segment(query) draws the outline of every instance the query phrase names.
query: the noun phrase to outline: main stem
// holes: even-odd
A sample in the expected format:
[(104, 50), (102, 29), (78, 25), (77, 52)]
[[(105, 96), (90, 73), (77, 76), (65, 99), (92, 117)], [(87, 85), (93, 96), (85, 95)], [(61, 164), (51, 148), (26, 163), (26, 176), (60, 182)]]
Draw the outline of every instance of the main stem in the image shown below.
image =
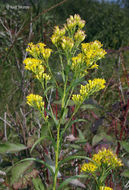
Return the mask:
[(53, 190), (56, 190), (57, 179), (58, 171), (58, 163), (59, 155), (59, 151), (60, 137), (60, 121), (57, 127), (57, 142), (55, 156), (55, 170), (54, 183)]

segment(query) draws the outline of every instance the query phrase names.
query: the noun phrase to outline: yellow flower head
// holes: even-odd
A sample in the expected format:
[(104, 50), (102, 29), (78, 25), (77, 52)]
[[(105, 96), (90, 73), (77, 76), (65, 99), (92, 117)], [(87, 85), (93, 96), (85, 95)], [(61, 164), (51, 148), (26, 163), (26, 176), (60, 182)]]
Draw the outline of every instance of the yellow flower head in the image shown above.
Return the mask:
[(94, 163), (90, 162), (88, 163), (84, 163), (81, 168), (81, 171), (90, 173), (94, 173), (97, 169), (97, 167)]
[(39, 48), (31, 42), (30, 44), (29, 42), (27, 49), (26, 47), (26, 51), (30, 53), (30, 56), (31, 54), (34, 58), (38, 58), (40, 54)]
[(38, 59), (32, 58), (26, 58), (23, 62), (25, 65), (25, 69), (28, 70), (29, 70), (35, 73), (36, 72), (38, 67), (42, 64), (42, 61)]
[(72, 61), (71, 70), (74, 71), (75, 75), (77, 78), (82, 77), (86, 74), (85, 71), (86, 70), (85, 67), (86, 69), (84, 62), (84, 58), (82, 53), (79, 53), (77, 56), (72, 58)]
[(36, 58), (41, 59), (42, 57), (46, 60), (44, 61), (47, 61), (51, 54), (52, 50), (48, 48), (45, 48), (46, 45), (43, 43), (38, 43), (34, 45), (33, 43), (29, 43), (28, 46), (29, 47), (25, 50), (30, 53), (30, 56), (31, 54), (34, 58), (38, 59)]
[(73, 17), (71, 14), (70, 18), (67, 19), (67, 21), (66, 26), (65, 24), (66, 29), (71, 31), (75, 29), (75, 28), (77, 25), (79, 29), (82, 29), (85, 25), (85, 21), (80, 19), (82, 18), (77, 14), (76, 13)]
[(38, 95), (32, 94), (31, 94), (26, 97), (27, 99), (27, 104), (40, 110), (44, 110), (44, 102), (42, 101), (42, 97)]
[(65, 36), (61, 38), (61, 43), (62, 49), (67, 51), (70, 50), (71, 52), (71, 50), (74, 45), (74, 41), (70, 38)]
[(51, 79), (51, 76), (45, 73), (45, 66), (42, 65), (42, 61), (38, 59), (30, 58), (26, 58), (23, 63), (25, 64), (25, 69), (28, 70), (32, 71), (35, 75), (35, 76), (38, 80), (43, 81), (45, 79), (47, 81)]
[(65, 28), (60, 29), (59, 26), (55, 26), (55, 28), (53, 34), (51, 38), (51, 40), (54, 45), (58, 45), (58, 44), (63, 36), (65, 35)]
[(105, 186), (100, 186), (100, 189), (98, 190), (114, 190), (112, 188)]
[(83, 98), (80, 94), (76, 94), (78, 95), (74, 95), (73, 94), (72, 99), (75, 103), (75, 104), (82, 103), (84, 99)]
[(105, 164), (103, 165), (113, 168), (119, 167), (124, 165), (123, 164), (121, 160), (117, 158), (117, 155), (115, 154), (109, 149), (103, 148), (105, 149), (100, 150), (97, 154), (94, 154), (92, 160), (94, 161), (99, 165)]
[(45, 79), (47, 81), (51, 79), (51, 76), (45, 73), (44, 70), (45, 72), (44, 66), (40, 65), (38, 68), (36, 73), (35, 74), (36, 78), (40, 81), (43, 81)]
[(85, 56), (85, 60), (87, 63), (88, 64), (93, 64), (91, 63), (95, 62), (100, 59), (103, 58), (106, 53), (106, 51), (101, 48), (102, 46), (102, 44), (98, 41), (96, 39), (96, 41), (88, 43), (82, 43), (82, 51)]
[(86, 37), (85, 32), (79, 29), (78, 29), (74, 36), (75, 41), (79, 43), (81, 43), (85, 38)]
[(106, 87), (105, 86), (106, 81), (103, 79), (97, 79), (97, 78), (93, 80), (89, 80), (87, 84), (85, 86), (81, 85), (80, 94), (74, 95), (73, 94), (72, 99), (76, 104), (78, 103), (80, 104), (81, 103), (87, 98), (91, 95), (95, 93), (96, 92), (97, 92), (102, 89)]

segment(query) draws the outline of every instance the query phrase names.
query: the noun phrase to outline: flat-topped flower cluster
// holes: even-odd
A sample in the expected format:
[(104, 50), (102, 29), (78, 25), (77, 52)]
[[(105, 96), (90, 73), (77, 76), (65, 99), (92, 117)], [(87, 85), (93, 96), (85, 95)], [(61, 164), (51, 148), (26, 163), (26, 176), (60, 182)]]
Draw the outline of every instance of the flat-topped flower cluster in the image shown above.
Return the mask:
[(94, 173), (95, 172), (102, 167), (108, 169), (114, 169), (118, 167), (123, 166), (123, 164), (121, 160), (119, 159), (118, 159), (117, 155), (112, 152), (112, 150), (104, 148), (105, 149), (99, 150), (99, 152), (98, 153), (93, 155), (91, 161), (88, 163), (84, 163), (82, 166), (81, 171), (90, 173)]

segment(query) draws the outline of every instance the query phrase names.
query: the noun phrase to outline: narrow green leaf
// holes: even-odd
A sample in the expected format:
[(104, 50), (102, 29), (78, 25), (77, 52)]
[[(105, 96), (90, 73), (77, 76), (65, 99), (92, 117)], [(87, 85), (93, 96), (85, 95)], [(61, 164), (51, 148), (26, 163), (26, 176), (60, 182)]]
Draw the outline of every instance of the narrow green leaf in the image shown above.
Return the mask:
[(79, 108), (82, 109), (84, 111), (88, 109), (94, 109), (98, 107), (95, 105), (90, 104), (86, 104), (84, 105), (83, 105)]
[(25, 145), (21, 144), (17, 144), (6, 142), (7, 143), (0, 144), (0, 153), (2, 154), (9, 153), (13, 153), (21, 151), (27, 149), (27, 147)]
[(63, 164), (69, 161), (69, 160), (78, 159), (85, 159), (91, 161), (91, 158), (84, 156), (73, 155), (71, 156), (67, 156), (69, 157), (62, 159), (64, 160), (59, 161), (58, 167), (59, 165), (59, 167)]
[(30, 154), (32, 152), (35, 147), (36, 145), (37, 147), (37, 143), (38, 144), (46, 138), (47, 138), (47, 136), (43, 136), (39, 138), (33, 145), (30, 151)]

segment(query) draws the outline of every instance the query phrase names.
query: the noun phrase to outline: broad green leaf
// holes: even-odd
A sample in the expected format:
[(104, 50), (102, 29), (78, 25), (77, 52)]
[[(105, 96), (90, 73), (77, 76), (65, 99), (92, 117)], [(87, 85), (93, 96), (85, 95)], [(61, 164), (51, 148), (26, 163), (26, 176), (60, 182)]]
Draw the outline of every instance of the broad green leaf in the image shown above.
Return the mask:
[(17, 144), (6, 142), (7, 143), (0, 144), (0, 152), (1, 154), (12, 153), (18, 152), (24, 150), (28, 148), (24, 145), (22, 144)]
[(44, 186), (41, 179), (39, 178), (41, 177), (35, 177), (37, 178), (33, 178), (32, 180), (34, 187), (35, 190), (45, 190)]
[(11, 172), (11, 185), (12, 185), (16, 182), (22, 177), (23, 177), (24, 172), (30, 168), (32, 166), (33, 162), (34, 161), (29, 162), (31, 161), (27, 161), (23, 163), (18, 163), (18, 164), (12, 167)]
[(85, 137), (81, 130), (77, 128), (77, 129), (79, 133), (79, 138), (84, 140), (85, 138)]
[(20, 161), (21, 162), (30, 161), (34, 161), (44, 165), (45, 167), (49, 169), (53, 177), (54, 177), (54, 173), (53, 170), (50, 165), (45, 162), (45, 161), (34, 158), (27, 158)]
[(75, 175), (77, 176), (73, 176), (63, 181), (63, 183), (61, 183), (61, 185), (56, 189), (58, 190), (62, 190), (63, 187), (69, 184), (72, 180), (80, 178), (86, 178), (90, 175)]
[(103, 132), (102, 133), (95, 135), (92, 140), (92, 145), (94, 146), (98, 144), (98, 143), (104, 139), (106, 139), (108, 141), (112, 141), (113, 140), (112, 137)]
[(129, 142), (124, 141), (120, 141), (121, 146), (129, 153)]
[(121, 174), (121, 176), (128, 177), (129, 179), (129, 169), (125, 169)]

